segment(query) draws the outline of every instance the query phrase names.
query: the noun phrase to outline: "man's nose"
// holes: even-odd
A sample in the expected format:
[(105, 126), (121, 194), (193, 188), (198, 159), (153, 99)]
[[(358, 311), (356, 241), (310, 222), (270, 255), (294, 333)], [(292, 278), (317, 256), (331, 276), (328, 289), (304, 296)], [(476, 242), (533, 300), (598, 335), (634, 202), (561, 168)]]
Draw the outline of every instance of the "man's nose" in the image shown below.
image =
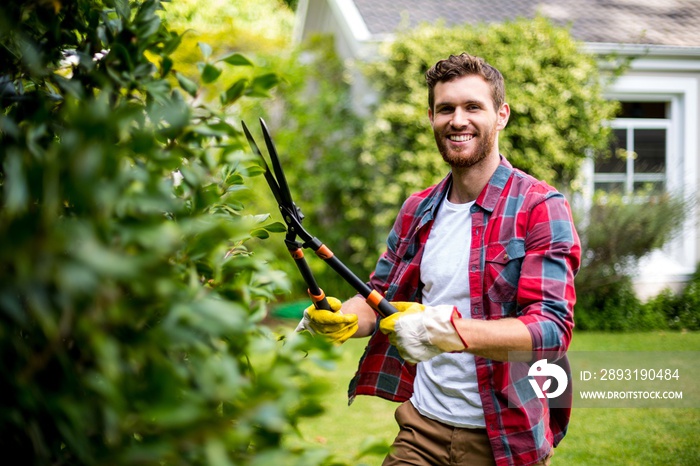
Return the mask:
[(451, 124), (455, 128), (463, 128), (469, 125), (469, 115), (463, 110), (458, 108), (454, 111)]

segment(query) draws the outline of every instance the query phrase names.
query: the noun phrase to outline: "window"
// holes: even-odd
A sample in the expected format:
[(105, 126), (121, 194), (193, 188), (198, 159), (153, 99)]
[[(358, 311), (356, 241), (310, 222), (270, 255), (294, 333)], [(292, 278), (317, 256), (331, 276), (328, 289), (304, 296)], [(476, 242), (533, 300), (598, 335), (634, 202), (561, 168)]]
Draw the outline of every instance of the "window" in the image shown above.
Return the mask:
[(613, 136), (609, 150), (596, 156), (594, 162), (594, 189), (625, 194), (632, 194), (641, 190), (662, 192), (667, 189), (667, 160), (669, 152), (669, 132), (671, 121), (669, 117), (670, 102), (622, 102), (622, 109), (618, 118), (611, 122)]
[[(592, 202), (594, 188), (610, 192), (618, 190), (629, 200), (644, 201), (646, 193), (634, 191), (647, 186), (690, 199), (695, 199), (699, 176), (700, 148), (698, 136), (700, 121), (699, 93), (700, 79), (696, 77), (661, 75), (650, 76), (630, 75), (620, 77), (608, 88), (607, 97), (622, 103), (621, 113), (610, 124), (615, 136), (610, 150), (603, 154), (592, 154), (585, 166), (586, 181), (583, 202)], [(656, 251), (641, 263), (635, 280), (651, 292), (655, 287), (686, 280), (693, 272), (700, 258), (697, 247), (700, 243), (698, 207), (690, 208), (682, 229), (662, 251)]]

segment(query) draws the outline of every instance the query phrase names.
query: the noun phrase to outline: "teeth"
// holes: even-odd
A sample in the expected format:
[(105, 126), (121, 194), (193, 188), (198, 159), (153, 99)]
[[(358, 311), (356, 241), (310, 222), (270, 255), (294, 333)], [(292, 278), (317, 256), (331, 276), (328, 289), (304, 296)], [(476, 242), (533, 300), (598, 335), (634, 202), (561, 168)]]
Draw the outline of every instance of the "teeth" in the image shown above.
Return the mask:
[(471, 135), (451, 135), (450, 134), (449, 139), (456, 142), (465, 142), (471, 140), (475, 136)]

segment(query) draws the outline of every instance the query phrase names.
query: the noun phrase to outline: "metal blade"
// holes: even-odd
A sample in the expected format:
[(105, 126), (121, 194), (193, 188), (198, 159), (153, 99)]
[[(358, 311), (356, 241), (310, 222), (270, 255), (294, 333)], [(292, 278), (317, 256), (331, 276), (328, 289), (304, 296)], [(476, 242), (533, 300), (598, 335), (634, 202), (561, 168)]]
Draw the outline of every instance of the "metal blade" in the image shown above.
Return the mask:
[(260, 123), (262, 128), (265, 141), (270, 157), (280, 191), (280, 195), (287, 205), (294, 205), (287, 181), (280, 163), (279, 158), (274, 143), (271, 138), (270, 133), (264, 120), (260, 117)]
[(254, 152), (259, 156), (262, 161), (264, 170), (264, 175), (267, 182), (270, 187), (277, 202), (281, 206), (286, 205), (281, 194), (279, 185), (272, 174), (266, 161), (244, 121), (241, 121), (243, 129), (249, 144)]

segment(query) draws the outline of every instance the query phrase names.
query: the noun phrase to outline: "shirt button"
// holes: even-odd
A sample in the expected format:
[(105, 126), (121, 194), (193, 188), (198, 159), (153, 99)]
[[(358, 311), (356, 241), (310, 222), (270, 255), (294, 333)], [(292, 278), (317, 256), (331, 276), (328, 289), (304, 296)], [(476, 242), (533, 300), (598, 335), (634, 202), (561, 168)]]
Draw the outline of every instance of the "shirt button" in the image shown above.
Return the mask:
[(476, 272), (477, 271), (477, 267), (473, 265), (473, 266), (470, 267), (470, 271), (472, 272)]

